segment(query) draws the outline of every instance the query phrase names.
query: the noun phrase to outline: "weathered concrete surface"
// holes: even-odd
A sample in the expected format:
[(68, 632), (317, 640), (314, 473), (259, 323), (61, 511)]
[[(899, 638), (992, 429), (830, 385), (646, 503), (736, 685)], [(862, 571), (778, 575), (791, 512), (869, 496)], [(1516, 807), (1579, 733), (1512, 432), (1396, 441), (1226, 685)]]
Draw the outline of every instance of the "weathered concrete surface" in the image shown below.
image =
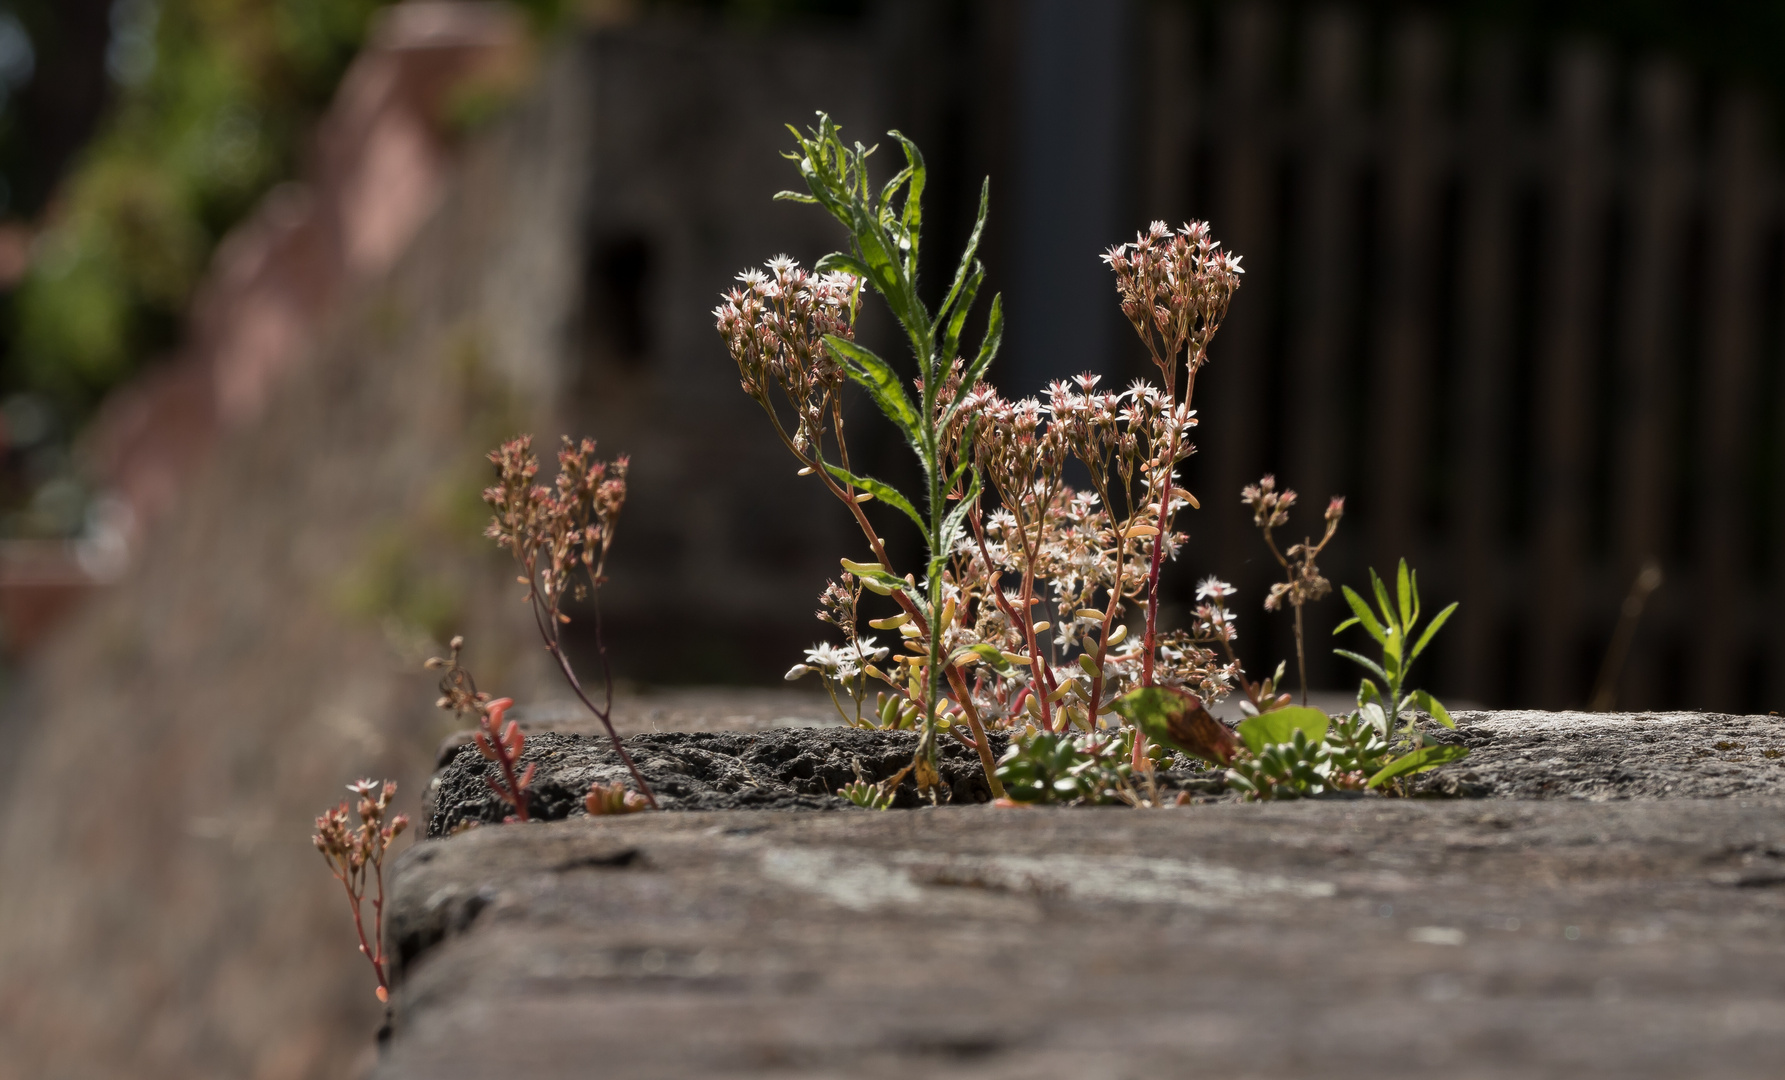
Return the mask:
[[(1424, 794), (1511, 798), (1615, 799), (1785, 796), (1785, 722), (1776, 717), (1688, 713), (1606, 714), (1511, 712), (1457, 713), (1455, 732), (1423, 720), (1428, 737), (1470, 745), (1470, 758), (1415, 781)], [(858, 776), (878, 783), (910, 763), (914, 734), (821, 727), (837, 715), (824, 697), (799, 698), (784, 691), (708, 692), (620, 700), (615, 715), (633, 758), (666, 810), (835, 809), (846, 804), (831, 794)], [(532, 816), (550, 821), (582, 813), (581, 800), (593, 781), (631, 783), (629, 773), (588, 716), (543, 706), (526, 711), (529, 741), (522, 760), (537, 769)], [(494, 766), (468, 749), (468, 732), (445, 742), (428, 793), (427, 834), (442, 836), (465, 822), (501, 822), (509, 811), (487, 784), (500, 778)], [(1157, 774), (1158, 789), (1168, 799), (1181, 792), (1197, 799), (1223, 797), (1224, 772), (1180, 756)], [(944, 740), (942, 767), (952, 803), (990, 800), (977, 757), (953, 740)], [(689, 732), (641, 732), (644, 716), (690, 724)], [(767, 731), (758, 726), (763, 715), (796, 720), (800, 726)], [(915, 784), (907, 780), (897, 797), (902, 808), (919, 804)], [(994, 755), (1003, 754), (1004, 737), (994, 733)]]
[(1685, 712), (1607, 713), (1508, 711), (1456, 714), (1457, 736), (1434, 730), (1434, 736), (1470, 745), (1471, 757), (1446, 771), (1483, 794), (1509, 798), (1688, 798), (1785, 794), (1785, 719), (1773, 715), (1745, 716)]
[(1785, 1055), (1785, 799), (1621, 801), (1388, 801), (1200, 806), (1169, 810), (1004, 810), (976, 806), (878, 814), (684, 813), (486, 829), (417, 846), (402, 858), (392, 912), (393, 939), (409, 958), (395, 1002), (395, 1030), (376, 1074), (384, 1078), (656, 1076), (1219, 1077), (1774, 1077)]

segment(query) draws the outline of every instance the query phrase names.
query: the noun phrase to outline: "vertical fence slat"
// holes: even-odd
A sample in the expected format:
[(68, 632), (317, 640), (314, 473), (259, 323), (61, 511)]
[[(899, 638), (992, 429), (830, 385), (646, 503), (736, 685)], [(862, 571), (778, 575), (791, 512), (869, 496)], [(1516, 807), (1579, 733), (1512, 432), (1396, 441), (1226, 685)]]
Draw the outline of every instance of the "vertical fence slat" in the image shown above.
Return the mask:
[[(1646, 561), (1663, 556), (1667, 521), (1673, 510), (1668, 479), (1675, 454), (1671, 409), (1676, 391), (1675, 374), (1680, 359), (1674, 346), (1680, 314), (1679, 292), (1691, 183), (1686, 135), (1692, 103), (1686, 74), (1669, 63), (1654, 63), (1637, 74), (1634, 99), (1635, 152), (1630, 264), (1619, 332), (1623, 408), (1612, 476), (1617, 580), (1628, 584)], [(1654, 703), (1659, 659), (1656, 633), (1643, 633), (1635, 639), (1618, 688), (1619, 705), (1646, 708)], [(1664, 610), (1665, 593), (1657, 596), (1645, 622), (1652, 628)]]
[(1389, 132), (1382, 202), (1383, 252), (1378, 321), (1381, 345), (1372, 363), (1371, 450), (1368, 498), (1372, 560), (1381, 564), (1402, 556), (1419, 565), (1417, 509), (1427, 454), (1424, 440), (1433, 429), (1427, 418), (1434, 346), (1433, 334), (1440, 164), (1437, 108), (1442, 88), (1443, 41), (1435, 27), (1421, 19), (1400, 26), (1392, 44)]
[(1604, 145), (1609, 84), (1605, 62), (1598, 54), (1582, 50), (1565, 53), (1558, 61), (1552, 159), (1558, 169), (1552, 179), (1554, 221), (1539, 334), (1535, 408), (1536, 584), (1546, 612), (1532, 624), (1532, 665), (1537, 703), (1560, 708), (1585, 695), (1576, 682), (1580, 655), (1586, 513), (1590, 467), (1591, 372), (1594, 322), (1601, 289), (1600, 258), (1606, 214)]
[(1301, 523), (1318, 528), (1314, 515), (1329, 497), (1340, 492), (1339, 448), (1343, 429), (1341, 371), (1352, 322), (1350, 313), (1359, 291), (1355, 288), (1357, 162), (1366, 155), (1365, 133), (1358, 111), (1362, 35), (1355, 15), (1341, 10), (1328, 10), (1310, 17), (1304, 36), (1305, 73), (1298, 128), (1306, 150), (1296, 199), (1305, 239), (1297, 246), (1302, 265), (1284, 269), (1297, 278), (1296, 294), (1302, 298), (1289, 351), (1287, 379), (1292, 397), (1290, 419), (1286, 427), (1286, 481), (1296, 486), (1308, 500)]
[(1209, 459), (1199, 497), (1209, 512), (1188, 521), (1213, 541), (1201, 551), (1213, 557), (1204, 564), (1237, 575), (1253, 552), (1250, 520), (1235, 510), (1241, 486), (1251, 481), (1261, 455), (1265, 348), (1272, 301), (1271, 260), (1267, 249), (1271, 212), (1272, 143), (1265, 128), (1271, 70), (1271, 52), (1280, 23), (1274, 6), (1249, 4), (1228, 9), (1222, 32), (1224, 67), (1213, 102), (1219, 110), (1219, 204), (1213, 223), (1216, 238), (1243, 256), (1246, 275), (1229, 320), (1212, 347), (1212, 362), (1197, 382), (1199, 412), (1206, 425), (1199, 441)]
[(1454, 404), (1459, 461), (1456, 523), (1461, 602), (1455, 629), (1460, 656), (1458, 692), (1477, 701), (1499, 703), (1499, 672), (1495, 663), (1502, 603), (1503, 554), (1499, 534), (1506, 489), (1505, 456), (1498, 439), (1505, 428), (1509, 358), (1513, 219), (1511, 106), (1515, 79), (1514, 53), (1505, 41), (1490, 41), (1479, 47), (1471, 58), (1469, 116), (1463, 160), (1466, 178), (1461, 241), (1458, 398)]
[(1696, 548), (1702, 604), (1713, 615), (1702, 620), (1692, 638), (1695, 648), (1696, 706), (1725, 710), (1737, 708), (1739, 671), (1748, 651), (1746, 590), (1747, 562), (1743, 533), (1747, 470), (1740, 456), (1748, 447), (1747, 378), (1755, 369), (1758, 285), (1762, 255), (1760, 145), (1764, 117), (1757, 103), (1745, 96), (1730, 96), (1720, 107), (1715, 129), (1707, 203), (1710, 219), (1707, 296), (1701, 421), (1703, 468), (1696, 480), (1699, 507)]
[[(1663, 60), (1635, 72), (1628, 148), (1614, 142), (1612, 72), (1602, 56), (1580, 47), (1553, 59), (1556, 94), (1530, 123), (1516, 115), (1517, 53), (1492, 39), (1473, 49), (1467, 118), (1453, 123), (1442, 113), (1444, 48), (1426, 21), (1402, 17), (1386, 24), (1389, 92), (1381, 117), (1362, 112), (1363, 23), (1353, 12), (1324, 8), (1295, 14), (1305, 60), (1300, 100), (1283, 113), (1273, 97), (1275, 44), (1284, 27), (1275, 4), (1239, 1), (1218, 11), (1214, 77), (1205, 79), (1186, 62), (1191, 27), (1175, 6), (1151, 12), (1146, 154), (1135, 190), (1149, 215), (1174, 212), (1188, 201), (1191, 139), (1207, 138), (1212, 220), (1219, 238), (1246, 257), (1247, 279), (1199, 392), (1204, 453), (1188, 468), (1193, 487), (1211, 509), (1227, 507), (1273, 456), (1313, 506), (1341, 484), (1348, 364), (1360, 330), (1371, 329), (1365, 372), (1373, 417), (1425, 420), (1428, 430), (1368, 431), (1366, 489), (1348, 492), (1368, 515), (1367, 557), (1378, 564), (1401, 553), (1452, 572), (1464, 606), (1452, 634), (1460, 667), (1441, 689), (1473, 699), (1506, 703), (1502, 662), (1518, 665), (1516, 704), (1577, 704), (1621, 592), (1644, 562), (1667, 554), (1682, 512), (1676, 481), (1681, 460), (1695, 461), (1690, 562), (1669, 566), (1669, 584), (1645, 617), (1618, 689), (1622, 707), (1654, 707), (1662, 672), (1687, 669), (1688, 704), (1727, 707), (1738, 699), (1755, 642), (1766, 641), (1775, 693), (1785, 686), (1785, 621), (1771, 617), (1749, 575), (1747, 497), (1759, 412), (1763, 232), (1781, 208), (1758, 116), (1735, 107), (1720, 114), (1708, 154), (1691, 140), (1692, 80)], [(1245, 515), (1225, 511), (1192, 517), (1197, 566), (1237, 575), (1250, 594), (1265, 577)], [(1447, 535), (1423, 538), (1424, 438), (1449, 438), (1455, 462)], [(1460, 183), (1454, 323), (1437, 288), (1445, 180)], [(1611, 565), (1598, 567), (1589, 548), (1593, 485), (1609, 483)], [(1519, 364), (1531, 347), (1529, 446), (1512, 446)], [(1377, 235), (1364, 236), (1358, 197), (1367, 175), (1379, 174)], [(1687, 266), (1703, 171), (1707, 257)], [(1289, 401), (1267, 400), (1280, 321)], [(1523, 550), (1505, 535), (1514, 494), (1532, 513)], [(1439, 411), (1428, 407), (1450, 341), (1458, 364)], [(1298, 165), (1286, 220), (1275, 189), (1284, 160)], [(1682, 391), (1693, 391), (1695, 444), (1680, 444)], [(1541, 228), (1526, 251), (1520, 228), (1530, 189)], [(1687, 343), (1681, 332), (1701, 289), (1704, 327)], [(1602, 355), (1612, 362), (1611, 399), (1597, 383)], [(1662, 656), (1661, 642), (1687, 640), (1690, 656)], [(1526, 329), (1521, 289), (1532, 289), (1535, 324)], [(1680, 382), (1692, 357), (1703, 359), (1691, 385)], [(1785, 571), (1769, 593), (1785, 607)], [(1376, 277), (1358, 273), (1373, 247)]]
[[(1197, 104), (1190, 59), (1194, 54), (1194, 36), (1187, 6), (1176, 4), (1155, 4), (1146, 11), (1148, 93), (1144, 97), (1148, 114), (1146, 130), (1138, 134), (1144, 156), (1142, 191), (1143, 210), (1141, 216), (1147, 219), (1162, 218), (1175, 225), (1185, 215), (1189, 182), (1188, 165), (1192, 123)], [(1111, 237), (1112, 243), (1127, 237)]]

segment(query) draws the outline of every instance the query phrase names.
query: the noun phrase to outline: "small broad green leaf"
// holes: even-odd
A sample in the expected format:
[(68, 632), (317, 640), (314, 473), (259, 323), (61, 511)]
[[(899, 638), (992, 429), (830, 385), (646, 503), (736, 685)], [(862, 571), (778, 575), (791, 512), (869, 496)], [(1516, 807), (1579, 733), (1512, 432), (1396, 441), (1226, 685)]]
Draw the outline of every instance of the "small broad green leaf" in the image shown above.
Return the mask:
[(1387, 715), (1378, 700), (1360, 704), (1359, 713), (1365, 721), (1369, 723), (1379, 736), (1385, 740), (1391, 737), (1389, 721)]
[(1331, 718), (1321, 710), (1309, 707), (1290, 706), (1246, 719), (1240, 723), (1238, 730), (1241, 740), (1255, 755), (1269, 745), (1290, 742), (1296, 731), (1302, 731), (1312, 744), (1324, 741)]
[(1232, 760), (1239, 745), (1232, 732), (1210, 715), (1199, 697), (1181, 689), (1166, 687), (1145, 687), (1130, 691), (1112, 703), (1113, 710), (1131, 722), (1150, 739), (1218, 764), (1226, 764)]
[(974, 655), (1001, 673), (1009, 672), (1012, 667), (997, 648), (987, 643), (982, 642), (958, 651), (951, 659), (951, 663), (958, 663), (968, 654)]
[(1436, 720), (1448, 728), (1455, 729), (1455, 723), (1446, 709), (1436, 698), (1426, 691), (1414, 691), (1411, 696), (1414, 706), (1426, 712)]
[(1466, 746), (1429, 745), (1410, 752), (1395, 759), (1371, 777), (1366, 786), (1374, 789), (1387, 781), (1400, 776), (1417, 774), (1467, 757), (1470, 751)]
[(920, 530), (927, 529), (927, 524), (906, 497), (886, 483), (871, 477), (857, 475), (826, 461), (823, 465), (826, 471), (839, 481), (870, 493), (879, 501), (892, 506), (902, 512), (915, 523)]
[(1418, 640), (1409, 657), (1409, 664), (1422, 653), (1436, 634), (1443, 626), (1460, 604), (1452, 602), (1433, 619)]

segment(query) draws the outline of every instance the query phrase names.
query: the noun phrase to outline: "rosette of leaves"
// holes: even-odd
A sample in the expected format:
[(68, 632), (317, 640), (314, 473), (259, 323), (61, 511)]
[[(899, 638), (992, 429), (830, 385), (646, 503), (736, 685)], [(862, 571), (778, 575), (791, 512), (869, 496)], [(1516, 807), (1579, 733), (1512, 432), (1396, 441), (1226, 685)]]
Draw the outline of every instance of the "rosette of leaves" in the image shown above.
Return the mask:
[(1333, 788), (1333, 758), (1327, 739), (1331, 719), (1320, 709), (1290, 706), (1245, 719), (1237, 729), (1244, 751), (1235, 755), (1227, 773), (1228, 785), (1252, 799), (1293, 799), (1323, 794)]
[(1126, 802), (1125, 794), (1132, 796), (1132, 730), (1113, 734), (1078, 735), (1038, 731), (1013, 743), (998, 764), (997, 775), (1009, 799), (1023, 803)]
[(893, 803), (894, 793), (882, 785), (871, 783), (862, 778), (847, 784), (838, 789), (837, 794), (861, 809), (882, 810), (889, 809)]

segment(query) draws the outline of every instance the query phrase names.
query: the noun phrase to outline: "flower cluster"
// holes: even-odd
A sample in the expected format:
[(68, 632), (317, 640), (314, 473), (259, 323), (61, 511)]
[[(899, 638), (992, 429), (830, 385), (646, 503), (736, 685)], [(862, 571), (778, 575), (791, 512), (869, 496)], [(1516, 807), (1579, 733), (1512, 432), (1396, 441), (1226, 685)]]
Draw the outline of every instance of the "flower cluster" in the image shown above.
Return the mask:
[(1208, 345), (1218, 329), (1243, 272), (1239, 256), (1224, 252), (1205, 222), (1189, 222), (1173, 232), (1163, 221), (1156, 221), (1132, 243), (1114, 246), (1102, 257), (1116, 274), (1122, 312), (1144, 342), (1164, 377), (1167, 392), (1176, 392), (1177, 357), (1185, 355), (1191, 376), (1206, 362)]
[[(377, 981), (376, 995), (381, 1002), (389, 999), (388, 969), (383, 947), (382, 922), (384, 891), (382, 868), (386, 852), (395, 838), (407, 828), (408, 818), (402, 814), (386, 816), (397, 789), (393, 781), (378, 783), (366, 778), (347, 787), (358, 800), (351, 804), (360, 821), (356, 827), (350, 817), (350, 801), (345, 800), (317, 817), (313, 842), (346, 892), (362, 954), (371, 962)], [(361, 910), (369, 898), (374, 913), (373, 928), (369, 941)], [(375, 891), (368, 897), (366, 888), (370, 882)]]
[[(983, 733), (991, 727), (1080, 732), (1098, 746), (1122, 732), (1114, 701), (1133, 687), (1178, 686), (1212, 698), (1224, 693), (1238, 667), (1193, 634), (1160, 632), (1160, 569), (1188, 543), (1174, 516), (1198, 501), (1179, 483), (1177, 469), (1195, 450), (1194, 378), (1242, 277), (1239, 259), (1223, 250), (1202, 222), (1171, 230), (1162, 223), (1106, 253), (1122, 309), (1152, 355), (1164, 385), (1142, 381), (1121, 392), (1104, 391), (1093, 374), (1056, 382), (1041, 397), (1007, 400), (984, 379), (1003, 332), (1000, 300), (994, 297), (977, 354), (960, 351), (962, 327), (986, 274), (977, 257), (987, 199), (946, 292), (932, 313), (916, 283), (925, 165), (916, 147), (896, 133), (906, 166), (882, 188), (867, 182), (867, 148), (847, 145), (824, 114), (792, 156), (810, 193), (783, 196), (821, 206), (849, 231), (851, 248), (825, 257), (818, 266), (843, 273), (808, 273), (784, 257), (742, 274), (713, 315), (747, 393), (763, 407), (784, 444), (847, 508), (863, 532), (873, 559), (843, 564), (856, 577), (829, 587), (822, 617), (843, 632), (843, 645), (814, 647), (788, 678), (816, 672), (854, 699), (855, 723), (902, 726), (924, 717), (914, 769), (920, 791), (931, 790), (934, 732), (945, 731), (979, 752), (995, 795), (1000, 791)], [(851, 471), (839, 398), (849, 382), (857, 384), (905, 437), (919, 459), (925, 487), (915, 496)], [(911, 344), (916, 377), (905, 377), (850, 334), (862, 288), (879, 293)], [(888, 505), (922, 529), (927, 560), (915, 573), (895, 571), (887, 545), (860, 504), (872, 498)], [(858, 627), (853, 605), (863, 587), (896, 603), (897, 612), (868, 625), (899, 634), (896, 647), (880, 647)], [(1146, 737), (1137, 731), (1126, 743), (1134, 769), (1147, 759)], [(1084, 465), (1089, 484), (1066, 483), (1073, 461)], [(869, 679), (885, 686), (864, 718)], [(1129, 608), (1145, 599), (1132, 638)]]
[(558, 608), (567, 593), (578, 599), (604, 581), (604, 568), (617, 520), (625, 501), (628, 458), (623, 455), (608, 463), (595, 459), (595, 442), (586, 438), (575, 444), (566, 436), (558, 454), (559, 473), (552, 488), (535, 483), (539, 466), (528, 435), (508, 441), (487, 457), (498, 469), (498, 483), (484, 490), (483, 499), (496, 513), (485, 534), (512, 551), (526, 572), (530, 595), (537, 592), (547, 607)]
[(1334, 537), (1344, 512), (1344, 498), (1335, 496), (1330, 500), (1324, 515), (1325, 531), (1318, 544), (1307, 538), (1284, 551), (1279, 549), (1272, 531), (1287, 524), (1298, 495), (1291, 489), (1278, 490), (1274, 476), (1266, 474), (1257, 484), (1242, 489), (1242, 502), (1253, 511), (1254, 521), (1273, 556), (1286, 573), (1286, 580), (1273, 584), (1264, 603), (1266, 611), (1279, 610), (1287, 602), (1295, 613), (1295, 634), (1303, 702), (1307, 699), (1305, 645), (1303, 639), (1303, 606), (1331, 594), (1331, 584), (1319, 571), (1315, 561)]
[[(845, 377), (842, 367), (823, 344), (828, 335), (851, 339), (860, 281), (847, 273), (814, 274), (784, 255), (769, 260), (764, 270), (747, 270), (737, 276), (741, 286), (728, 291), (713, 313), (720, 333), (738, 367), (743, 390), (769, 413), (785, 440), (802, 457), (821, 449), (826, 428), (842, 424), (837, 411)], [(797, 417), (791, 435), (783, 427), (769, 391), (777, 387)]]
[[(603, 725), (616, 752), (653, 809), (656, 800), (611, 723), (612, 683), (597, 605), (595, 623), (597, 652), (603, 664), (604, 703), (597, 706), (585, 691), (563, 647), (560, 627), (571, 619), (563, 610), (564, 600), (591, 597), (605, 581), (605, 564), (626, 495), (627, 456), (606, 463), (597, 459), (595, 441), (586, 438), (574, 443), (566, 436), (558, 453), (558, 474), (552, 487), (536, 483), (539, 467), (530, 436), (523, 435), (502, 445), (487, 456), (497, 469), (497, 483), (484, 491), (483, 498), (495, 513), (485, 534), (510, 550), (524, 573), (519, 577), (543, 642), (575, 696)], [(483, 751), (500, 755), (511, 733), (517, 755), (521, 735), (513, 723), (499, 735), (494, 726), (501, 720), (500, 711), (487, 723), (490, 746)], [(527, 819), (523, 790), (505, 764), (506, 799), (522, 821)]]

